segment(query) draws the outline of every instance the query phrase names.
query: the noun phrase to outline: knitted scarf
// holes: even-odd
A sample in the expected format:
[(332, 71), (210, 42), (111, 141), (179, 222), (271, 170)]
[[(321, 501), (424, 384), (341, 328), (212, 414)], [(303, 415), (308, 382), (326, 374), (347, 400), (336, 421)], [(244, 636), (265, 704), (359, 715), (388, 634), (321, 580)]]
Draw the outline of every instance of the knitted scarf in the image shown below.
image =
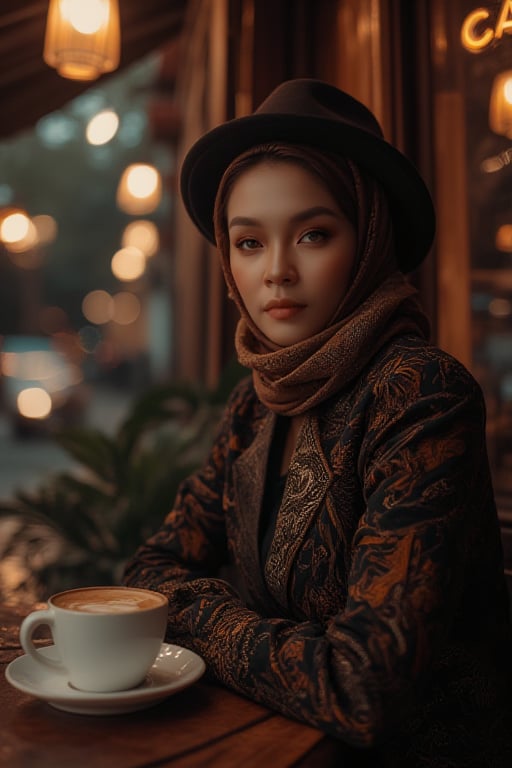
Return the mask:
[(280, 347), (269, 340), (253, 322), (244, 306), (230, 270), (229, 245), (225, 222), (225, 212), (230, 186), (223, 181), (229, 177), (229, 168), (220, 184), (215, 215), (216, 234), (225, 278), (231, 295), (237, 305), (241, 315), (235, 335), (235, 345), (240, 364), (252, 369), (255, 388), (260, 400), (271, 410), (289, 416), (303, 414), (350, 385), (374, 355), (394, 336), (411, 333), (427, 338), (429, 334), (429, 323), (420, 306), (416, 290), (396, 268), (391, 219), (385, 194), (379, 184), (350, 161), (305, 147), (290, 148), (286, 145), (287, 154), (284, 160), (300, 162), (318, 174), (336, 196), (355, 227), (357, 235), (357, 251), (355, 272), (348, 292), (343, 296), (332, 320), (323, 330), (311, 337), (290, 346)]

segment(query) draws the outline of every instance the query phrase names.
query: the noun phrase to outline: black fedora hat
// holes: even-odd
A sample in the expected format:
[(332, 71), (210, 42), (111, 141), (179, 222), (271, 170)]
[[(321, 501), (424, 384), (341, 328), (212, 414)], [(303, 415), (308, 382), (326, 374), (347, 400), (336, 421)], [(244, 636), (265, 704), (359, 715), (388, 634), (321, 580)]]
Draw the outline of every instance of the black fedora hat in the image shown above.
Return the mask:
[(216, 193), (224, 171), (238, 155), (256, 144), (278, 141), (312, 146), (350, 158), (380, 181), (387, 193), (393, 218), (399, 265), (402, 272), (409, 272), (419, 265), (430, 249), (435, 231), (435, 213), (430, 195), (424, 182), (413, 164), (384, 138), (382, 130), (373, 114), (361, 103), (348, 94), (329, 84), (315, 79), (297, 79), (284, 82), (270, 94), (253, 114), (226, 122), (209, 131), (192, 146), (182, 164), (180, 184), (184, 204), (193, 221), (210, 242), (214, 243), (213, 214)]

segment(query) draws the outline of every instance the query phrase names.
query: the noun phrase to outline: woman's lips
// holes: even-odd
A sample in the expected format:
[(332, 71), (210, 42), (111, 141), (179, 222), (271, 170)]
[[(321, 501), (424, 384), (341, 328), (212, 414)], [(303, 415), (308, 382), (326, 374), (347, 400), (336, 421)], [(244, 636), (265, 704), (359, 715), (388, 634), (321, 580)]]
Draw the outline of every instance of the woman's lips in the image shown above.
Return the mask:
[(272, 300), (266, 304), (264, 309), (267, 314), (274, 319), (279, 320), (284, 320), (292, 318), (304, 309), (304, 305), (299, 304), (289, 300)]

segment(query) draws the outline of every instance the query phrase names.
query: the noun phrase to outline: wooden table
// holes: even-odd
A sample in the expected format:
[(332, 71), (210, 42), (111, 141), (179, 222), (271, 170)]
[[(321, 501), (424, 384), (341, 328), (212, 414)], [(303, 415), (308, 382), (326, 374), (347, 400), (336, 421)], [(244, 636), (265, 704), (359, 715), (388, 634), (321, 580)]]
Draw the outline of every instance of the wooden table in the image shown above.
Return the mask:
[(12, 768), (162, 768), (166, 766), (182, 768), (256, 768), (260, 766), (267, 768), (312, 768), (349, 765), (340, 756), (341, 745), (317, 730), (288, 719), (222, 688), (201, 681), (148, 709), (129, 714), (110, 716), (88, 716), (66, 713), (15, 689), (6, 680), (4, 670), (9, 662), (23, 653), (18, 642), (18, 629), (21, 620), (31, 609), (0, 607), (0, 767)]

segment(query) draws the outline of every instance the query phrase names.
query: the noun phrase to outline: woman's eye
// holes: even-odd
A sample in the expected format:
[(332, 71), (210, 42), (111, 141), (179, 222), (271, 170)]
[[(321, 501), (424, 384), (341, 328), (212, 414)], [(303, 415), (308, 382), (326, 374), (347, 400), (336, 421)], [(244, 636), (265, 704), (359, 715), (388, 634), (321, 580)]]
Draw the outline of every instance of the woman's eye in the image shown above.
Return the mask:
[(325, 231), (317, 229), (311, 230), (302, 235), (299, 242), (312, 243), (318, 243), (322, 242), (327, 239), (328, 235)]
[(236, 248), (242, 250), (253, 250), (259, 247), (259, 241), (253, 238), (242, 238), (237, 240), (235, 244)]

